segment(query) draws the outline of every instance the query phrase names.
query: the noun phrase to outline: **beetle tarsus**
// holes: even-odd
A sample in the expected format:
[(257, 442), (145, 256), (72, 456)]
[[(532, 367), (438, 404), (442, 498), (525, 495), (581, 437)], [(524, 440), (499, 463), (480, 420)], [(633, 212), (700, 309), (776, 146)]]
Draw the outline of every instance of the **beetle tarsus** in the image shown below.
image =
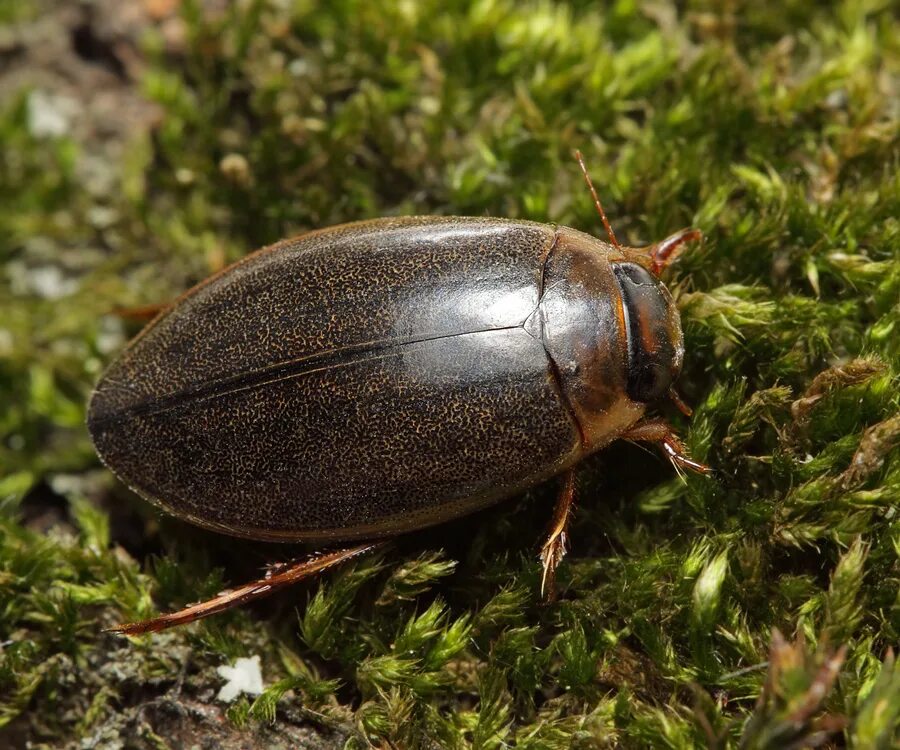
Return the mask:
[(575, 487), (575, 471), (570, 469), (565, 474), (563, 478), (563, 486), (556, 504), (549, 535), (541, 550), (540, 557), (543, 569), (541, 585), (541, 595), (548, 601), (552, 601), (556, 594), (555, 584), (556, 570), (566, 554), (566, 546), (568, 538), (567, 530), (574, 503)]
[(620, 436), (623, 439), (636, 441), (656, 443), (661, 447), (676, 469), (692, 471), (699, 474), (708, 475), (712, 473), (710, 467), (689, 458), (685, 447), (673, 430), (664, 420), (658, 419), (639, 423)]
[(175, 626), (192, 622), (267, 596), (280, 589), (322, 572), (341, 563), (384, 546), (388, 542), (376, 542), (345, 549), (329, 551), (316, 556), (298, 561), (270, 566), (264, 577), (235, 588), (221, 592), (210, 600), (188, 606), (181, 610), (144, 621), (120, 625), (105, 631), (134, 636), (161, 631)]

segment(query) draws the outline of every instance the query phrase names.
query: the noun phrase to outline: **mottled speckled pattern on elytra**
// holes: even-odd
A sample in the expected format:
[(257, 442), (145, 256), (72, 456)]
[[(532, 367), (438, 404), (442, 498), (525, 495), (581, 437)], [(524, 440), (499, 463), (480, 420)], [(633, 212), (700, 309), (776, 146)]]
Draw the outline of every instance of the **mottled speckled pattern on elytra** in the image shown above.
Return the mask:
[[(548, 478), (577, 461), (586, 451), (581, 426), (560, 383), (579, 374), (574, 360), (557, 368), (548, 355), (556, 335), (570, 335), (574, 325), (592, 329), (577, 340), (582, 360), (585, 348), (602, 349), (600, 375), (608, 379), (599, 404), (600, 436), (609, 439), (641, 415), (624, 395), (623, 349), (614, 319), (617, 302), (608, 294), (599, 304), (603, 311), (570, 305), (570, 320), (548, 319), (549, 310), (540, 304), (547, 269), (580, 266), (578, 260), (546, 261), (558, 253), (593, 254), (602, 289), (616, 288), (608, 263), (609, 246), (585, 235), (547, 225), (494, 219), (425, 217), (377, 220), (319, 231), (264, 249), (194, 288), (138, 337), (104, 375), (91, 401), (88, 424), (96, 446), (105, 463), (137, 492), (175, 514), (201, 524), (243, 536), (296, 540), (368, 538), (414, 529), (468, 512)], [(569, 281), (552, 276), (553, 295), (582, 300), (589, 291), (576, 273)]]

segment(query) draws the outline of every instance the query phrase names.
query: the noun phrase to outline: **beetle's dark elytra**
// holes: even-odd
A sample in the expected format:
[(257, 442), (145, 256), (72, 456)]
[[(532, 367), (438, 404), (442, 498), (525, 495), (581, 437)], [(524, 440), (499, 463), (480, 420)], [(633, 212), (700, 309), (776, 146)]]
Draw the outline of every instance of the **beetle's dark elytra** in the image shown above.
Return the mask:
[(619, 248), (567, 227), (501, 219), (422, 217), (374, 220), (315, 232), (263, 249), (192, 289), (141, 333), (102, 377), (89, 406), (88, 427), (103, 462), (141, 495), (182, 518), (239, 536), (286, 541), (369, 539), (416, 529), (467, 513), (556, 475), (627, 431), (679, 373), (683, 349), (677, 311), (663, 285)]

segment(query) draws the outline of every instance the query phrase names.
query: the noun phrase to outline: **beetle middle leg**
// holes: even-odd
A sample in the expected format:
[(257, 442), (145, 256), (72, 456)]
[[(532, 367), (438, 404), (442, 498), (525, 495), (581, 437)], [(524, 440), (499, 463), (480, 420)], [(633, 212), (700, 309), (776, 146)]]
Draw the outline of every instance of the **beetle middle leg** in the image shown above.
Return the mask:
[(652, 419), (640, 423), (634, 426), (620, 436), (621, 439), (655, 443), (661, 446), (664, 451), (676, 468), (688, 470), (706, 475), (713, 473), (710, 467), (690, 459), (687, 455), (686, 448), (668, 423), (661, 419)]
[(556, 503), (548, 537), (541, 549), (540, 557), (543, 569), (541, 585), (541, 595), (552, 601), (555, 596), (555, 576), (556, 570), (566, 553), (566, 545), (568, 538), (568, 524), (571, 517), (574, 503), (575, 487), (575, 473), (574, 469), (568, 469), (563, 476), (563, 485)]

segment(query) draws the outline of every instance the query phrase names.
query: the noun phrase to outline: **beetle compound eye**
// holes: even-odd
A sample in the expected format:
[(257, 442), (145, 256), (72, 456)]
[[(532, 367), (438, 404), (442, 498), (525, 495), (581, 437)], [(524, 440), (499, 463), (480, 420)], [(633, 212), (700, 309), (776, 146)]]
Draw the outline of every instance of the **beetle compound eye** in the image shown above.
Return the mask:
[(612, 267), (621, 291), (628, 350), (627, 393), (632, 400), (645, 403), (657, 400), (665, 395), (680, 372), (683, 350), (682, 336), (677, 312), (672, 299), (665, 287), (646, 269), (634, 263), (619, 263)]

